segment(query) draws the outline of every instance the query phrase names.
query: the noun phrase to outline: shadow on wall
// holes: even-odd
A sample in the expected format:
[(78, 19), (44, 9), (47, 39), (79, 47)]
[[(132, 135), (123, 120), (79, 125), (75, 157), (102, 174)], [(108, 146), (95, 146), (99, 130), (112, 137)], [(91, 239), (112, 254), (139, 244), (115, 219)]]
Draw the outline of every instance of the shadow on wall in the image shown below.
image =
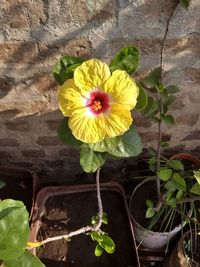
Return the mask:
[[(61, 37), (56, 37), (56, 33), (50, 32), (54, 20), (57, 21), (56, 14), (54, 17), (53, 12), (49, 17), (50, 7), (50, 1), (43, 0), (45, 18), (40, 18), (39, 25), (40, 26), (32, 27), (31, 18), (31, 11), (25, 3), (20, 4), (20, 12), (19, 11), (19, 4), (10, 4), (9, 10), (7, 10), (8, 16), (5, 13), (5, 18), (0, 22), (4, 23), (4, 27), (3, 31), (5, 35), (8, 30), (13, 27), (13, 23), (19, 23), (19, 18), (24, 9), (28, 12), (30, 31), (25, 34), (31, 37), (25, 41), (20, 41), (6, 42), (1, 44), (3, 48), (1, 52), (3, 60), (3, 63), (6, 64), (5, 68), (1, 70), (0, 91), (0, 98), (5, 97), (12, 89), (20, 84), (25, 88), (30, 88), (31, 85), (34, 84), (36, 79), (40, 81), (50, 73), (52, 67), (59, 58), (66, 53), (77, 56), (80, 56), (84, 58), (90, 58), (92, 51), (91, 45), (85, 36), (90, 32), (101, 26), (106, 21), (110, 19), (113, 15), (112, 11), (109, 10), (109, 1), (102, 1), (105, 3), (100, 11), (92, 13), (92, 8), (95, 8), (94, 3), (88, 0), (88, 4), (90, 8), (90, 15), (84, 14), (87, 16), (87, 20), (74, 30), (71, 33), (69, 28), (66, 30), (70, 31)], [(46, 83), (45, 92), (52, 88), (52, 83)], [(53, 33), (54, 37), (54, 40), (46, 41)], [(64, 6), (67, 8), (65, 1), (62, 1)], [(13, 17), (18, 16), (14, 22), (13, 21)], [(69, 17), (69, 23), (72, 18)], [(70, 15), (68, 11), (66, 15)], [(15, 36), (16, 40), (19, 37)], [(60, 14), (64, 17), (64, 14)], [(58, 25), (54, 26), (58, 28)]]

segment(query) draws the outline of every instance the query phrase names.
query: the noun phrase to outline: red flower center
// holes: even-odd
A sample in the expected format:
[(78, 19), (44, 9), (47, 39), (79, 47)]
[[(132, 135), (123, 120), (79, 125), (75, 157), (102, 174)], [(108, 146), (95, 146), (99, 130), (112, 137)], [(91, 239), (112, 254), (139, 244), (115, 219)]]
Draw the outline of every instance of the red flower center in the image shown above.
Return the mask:
[(106, 93), (98, 91), (95, 91), (91, 93), (89, 98), (86, 104), (90, 109), (90, 110), (93, 114), (98, 115), (98, 114), (106, 112), (109, 108), (109, 97)]

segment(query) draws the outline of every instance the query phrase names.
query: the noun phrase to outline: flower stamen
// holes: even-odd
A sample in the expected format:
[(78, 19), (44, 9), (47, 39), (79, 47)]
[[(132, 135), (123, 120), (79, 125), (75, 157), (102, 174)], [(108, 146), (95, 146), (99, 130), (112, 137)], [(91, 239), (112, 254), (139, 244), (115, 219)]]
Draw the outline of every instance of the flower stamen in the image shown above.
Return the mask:
[(100, 111), (102, 109), (102, 105), (100, 101), (94, 101), (92, 107), (95, 111)]

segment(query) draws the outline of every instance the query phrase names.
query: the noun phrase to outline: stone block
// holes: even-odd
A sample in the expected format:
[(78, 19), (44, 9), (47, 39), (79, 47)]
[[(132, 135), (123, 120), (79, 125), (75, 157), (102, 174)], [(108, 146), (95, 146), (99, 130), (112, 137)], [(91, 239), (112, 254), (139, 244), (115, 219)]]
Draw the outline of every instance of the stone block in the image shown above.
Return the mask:
[(6, 126), (8, 130), (15, 131), (26, 132), (30, 130), (30, 127), (26, 121), (8, 121), (5, 123), (5, 127)]
[(36, 158), (45, 157), (45, 151), (43, 150), (22, 150), (21, 152), (24, 157), (31, 158)]
[(69, 157), (79, 157), (80, 153), (79, 150), (78, 150), (71, 148), (67, 148), (60, 150), (59, 154), (60, 156)]
[(55, 146), (63, 144), (59, 141), (59, 140), (57, 136), (41, 136), (43, 137), (38, 137), (37, 145), (38, 144), (42, 146)]
[(0, 138), (0, 146), (7, 147), (7, 146), (14, 147), (18, 147), (19, 146), (19, 142), (15, 139), (11, 138)]

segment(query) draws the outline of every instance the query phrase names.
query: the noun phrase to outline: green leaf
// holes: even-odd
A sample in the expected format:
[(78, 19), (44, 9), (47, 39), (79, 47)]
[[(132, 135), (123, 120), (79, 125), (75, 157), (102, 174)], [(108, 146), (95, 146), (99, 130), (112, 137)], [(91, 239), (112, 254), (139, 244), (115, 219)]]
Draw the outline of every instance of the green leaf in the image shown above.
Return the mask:
[(169, 205), (172, 209), (176, 208), (176, 198), (170, 198), (167, 202), (166, 200), (167, 205)]
[(94, 172), (99, 168), (105, 163), (106, 157), (104, 153), (101, 153), (93, 151), (89, 146), (85, 146), (81, 148), (80, 153), (80, 164), (85, 172), (89, 173), (93, 173)]
[(153, 116), (157, 114), (160, 108), (160, 106), (159, 102), (154, 100), (152, 97), (148, 97), (148, 103), (146, 107), (144, 108), (146, 109), (141, 110), (141, 114), (145, 116)]
[(111, 72), (114, 72), (116, 70), (125, 70), (129, 75), (133, 74), (136, 70), (138, 66), (139, 60), (139, 53), (138, 49), (134, 46), (130, 46), (132, 47), (127, 47), (120, 50), (115, 56), (112, 60), (110, 64), (110, 68)]
[(93, 241), (97, 241), (98, 243), (103, 241), (103, 237), (102, 236), (99, 232), (95, 231), (91, 231), (91, 233), (90, 234)]
[(160, 143), (161, 147), (165, 148), (168, 147), (169, 147), (169, 143), (164, 141), (161, 141)]
[(118, 137), (110, 138), (106, 138), (102, 141), (97, 143), (91, 144), (89, 144), (89, 147), (93, 150), (97, 152), (106, 152), (110, 150), (111, 150), (117, 146), (121, 138), (120, 136), (116, 136)]
[(166, 184), (165, 182), (164, 188), (169, 191), (171, 192), (175, 192), (173, 191), (177, 190), (177, 186), (173, 180), (169, 180), (169, 182), (168, 180)]
[(161, 180), (166, 181), (167, 181), (171, 178), (173, 171), (171, 169), (165, 168), (160, 168), (160, 169), (157, 173), (157, 174)]
[(183, 177), (178, 173), (174, 173), (173, 175), (173, 179), (175, 182), (177, 186), (177, 189), (181, 190), (186, 191), (186, 183)]
[(142, 151), (143, 148), (142, 145), (140, 137), (136, 131), (136, 129), (135, 127), (131, 127), (121, 138), (118, 144), (118, 146), (108, 151), (109, 153), (110, 154), (117, 157), (131, 157), (139, 155)]
[(53, 74), (56, 81), (61, 85), (67, 80), (74, 77), (73, 76), (73, 75), (75, 68), (79, 66), (84, 60), (81, 59), (77, 57), (66, 55), (62, 57), (61, 58), (54, 66), (53, 69)]
[(168, 166), (175, 170), (178, 170), (183, 171), (184, 170), (184, 166), (182, 162), (179, 160), (169, 160), (167, 164), (168, 164)]
[(179, 200), (183, 197), (184, 193), (184, 191), (183, 190), (179, 190), (176, 195), (176, 199)]
[(146, 206), (149, 207), (153, 207), (154, 205), (153, 201), (152, 201), (148, 199), (146, 201)]
[(103, 213), (102, 220), (103, 225), (104, 224), (108, 224), (107, 214), (105, 213)]
[(172, 95), (169, 95), (166, 100), (165, 103), (166, 106), (170, 106), (173, 102), (174, 104), (175, 99), (176, 101), (176, 96)]
[(147, 107), (144, 109), (142, 113), (143, 115), (149, 117), (147, 116), (152, 116), (157, 114), (159, 112), (160, 108), (160, 103), (156, 101), (152, 101), (154, 102), (149, 102)]
[(150, 89), (151, 88), (156, 88), (154, 87), (159, 86), (161, 77), (161, 67), (157, 67), (159, 68), (155, 68), (145, 79), (144, 77), (143, 83), (146, 87)]
[(180, 0), (181, 5), (185, 8), (188, 9), (189, 5), (189, 4), (191, 0)]
[(164, 92), (165, 88), (163, 84), (161, 83), (159, 83), (159, 84), (155, 86), (158, 92), (160, 93)]
[(196, 195), (199, 195), (200, 197), (200, 184), (197, 183), (196, 182), (190, 190), (190, 192)]
[(110, 254), (114, 253), (115, 249), (115, 244), (113, 240), (107, 235), (103, 234), (105, 235), (101, 235), (101, 236), (103, 239), (104, 240), (100, 242), (99, 245), (103, 248), (104, 248), (105, 251)]
[(174, 85), (169, 85), (171, 86), (167, 86), (166, 89), (167, 93), (172, 94), (177, 94), (175, 93), (179, 92), (179, 88), (178, 87)]
[(5, 185), (6, 187), (6, 183), (0, 180), (0, 189), (2, 189)]
[(100, 256), (102, 255), (104, 249), (98, 244), (97, 245), (95, 249), (95, 256), (99, 257)]
[(154, 208), (152, 207), (148, 207), (148, 209), (146, 211), (145, 217), (148, 218), (152, 218), (154, 216), (155, 212)]
[(198, 183), (199, 185), (200, 183), (200, 170), (192, 172), (194, 173), (194, 176)]
[(14, 259), (9, 261), (5, 261), (1, 267), (45, 267), (45, 266), (39, 259), (39, 258), (33, 255), (28, 251), (25, 251), (22, 255), (17, 258)]
[(29, 234), (29, 230), (28, 217), (29, 215), (24, 204), (20, 201), (16, 201), (11, 199), (7, 199), (0, 202), (0, 260), (6, 261), (8, 260), (12, 260), (19, 256), (23, 254), (28, 242)]
[(58, 132), (57, 130), (58, 137), (63, 144), (76, 148), (79, 148), (83, 143), (75, 138), (72, 133), (70, 129), (69, 130), (68, 122), (68, 118), (63, 118), (58, 127)]
[(139, 88), (139, 95), (137, 99), (137, 103), (135, 107), (135, 109), (142, 110), (147, 106), (148, 102), (148, 97), (146, 92), (142, 86), (138, 84), (137, 84)]
[(167, 115), (161, 114), (161, 119), (167, 124), (169, 124), (174, 125), (175, 123), (174, 117), (171, 115)]

